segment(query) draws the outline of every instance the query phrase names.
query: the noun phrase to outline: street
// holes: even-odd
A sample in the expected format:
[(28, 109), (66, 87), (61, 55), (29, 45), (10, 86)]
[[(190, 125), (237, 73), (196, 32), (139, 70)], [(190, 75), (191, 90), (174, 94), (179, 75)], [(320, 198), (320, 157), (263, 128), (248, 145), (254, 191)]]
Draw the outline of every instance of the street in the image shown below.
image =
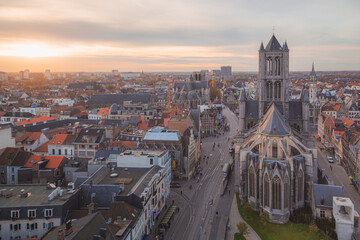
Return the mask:
[[(234, 185), (231, 177), (225, 194), (221, 197), (221, 188), (223, 176), (222, 168), (222, 164), (229, 162), (232, 158), (229, 153), (229, 149), (232, 138), (236, 135), (238, 127), (238, 118), (227, 108), (222, 112), (230, 126), (230, 131), (226, 131), (225, 134), (218, 137), (210, 137), (202, 139), (202, 155), (210, 156), (207, 162), (202, 159), (200, 165), (203, 170), (202, 176), (199, 180), (195, 179), (181, 182), (181, 188), (171, 189), (171, 199), (174, 199), (175, 205), (180, 207), (180, 211), (176, 214), (171, 226), (165, 235), (165, 239), (173, 240), (194, 239), (224, 239), (226, 224), (229, 214), (234, 194)], [(215, 141), (216, 145), (215, 150), (212, 149)], [(213, 199), (213, 205), (210, 204), (210, 199)], [(190, 184), (193, 187), (190, 189)]]
[[(321, 151), (319, 148), (318, 153), (318, 166), (320, 169), (324, 169), (327, 176), (333, 181), (335, 185), (343, 186), (344, 195), (352, 200), (353, 203), (356, 211), (359, 212), (360, 208), (360, 194), (356, 191), (355, 187), (351, 184), (349, 177), (344, 169), (339, 163), (336, 159), (334, 159), (335, 163), (329, 163), (327, 158), (327, 154), (326, 151)], [(330, 165), (332, 166), (332, 170), (331, 171)]]

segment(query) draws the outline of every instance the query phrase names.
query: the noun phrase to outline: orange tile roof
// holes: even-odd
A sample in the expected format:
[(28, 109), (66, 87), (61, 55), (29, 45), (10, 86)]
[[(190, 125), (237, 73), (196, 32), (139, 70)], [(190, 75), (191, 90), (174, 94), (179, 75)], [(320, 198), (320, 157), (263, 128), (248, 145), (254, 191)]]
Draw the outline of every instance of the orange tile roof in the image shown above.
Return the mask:
[(49, 140), (49, 141), (40, 146), (36, 149), (32, 152), (46, 152), (47, 154), (48, 150), (48, 146), (51, 140)]
[(333, 108), (336, 112), (337, 111), (340, 109), (341, 104), (339, 103), (334, 105), (333, 104)]
[[(45, 167), (47, 169), (54, 169), (58, 168), (60, 164), (64, 159), (64, 157), (62, 156), (46, 156), (45, 155), (44, 160), (48, 160), (48, 161)], [(43, 158), (42, 156), (38, 155), (32, 155), (24, 166), (26, 168), (32, 168), (33, 164), (34, 164), (42, 160)]]
[(20, 143), (21, 143), (26, 140), (30, 140), (35, 141), (41, 136), (42, 132), (26, 132), (15, 142)]
[(135, 141), (113, 141), (110, 143), (110, 147), (117, 147), (132, 148), (136, 148), (137, 146), (137, 142)]
[(69, 134), (58, 134), (50, 141), (49, 145), (62, 145), (66, 139), (68, 135)]
[(343, 123), (346, 128), (347, 126), (347, 128), (352, 126), (355, 122), (352, 120), (345, 117), (342, 118), (342, 123)]
[(102, 115), (109, 114), (110, 108), (111, 107), (106, 107), (108, 108), (102, 108), (98, 111), (97, 115)]
[(54, 120), (54, 118), (43, 116), (39, 116), (41, 117), (38, 117), (27, 120), (22, 121), (17, 123), (18, 126), (29, 124), (41, 122), (52, 120)]
[(148, 124), (146, 123), (140, 123), (138, 127), (138, 130), (147, 130), (148, 126)]

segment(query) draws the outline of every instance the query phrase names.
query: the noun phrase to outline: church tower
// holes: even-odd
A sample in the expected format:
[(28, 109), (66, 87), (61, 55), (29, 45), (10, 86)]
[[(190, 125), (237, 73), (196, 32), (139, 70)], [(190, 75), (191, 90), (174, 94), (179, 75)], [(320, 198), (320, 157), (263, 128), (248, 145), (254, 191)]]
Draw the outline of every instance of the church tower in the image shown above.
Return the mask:
[(312, 70), (310, 74), (310, 85), (309, 90), (310, 100), (310, 104), (314, 104), (316, 102), (317, 94), (317, 77), (314, 68), (314, 62), (312, 65)]
[(289, 114), (289, 66), (289, 51), (286, 41), (282, 47), (274, 35), (273, 35), (265, 49), (262, 42), (259, 51), (259, 75), (258, 82), (259, 104), (259, 119), (263, 116), (272, 103), (276, 105), (280, 112), (288, 118)]

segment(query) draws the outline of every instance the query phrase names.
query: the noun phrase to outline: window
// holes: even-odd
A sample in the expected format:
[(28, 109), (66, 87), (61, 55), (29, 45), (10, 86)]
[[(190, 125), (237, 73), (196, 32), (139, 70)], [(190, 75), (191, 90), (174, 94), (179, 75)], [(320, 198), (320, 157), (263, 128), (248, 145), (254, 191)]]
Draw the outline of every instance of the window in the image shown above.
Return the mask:
[(19, 215), (20, 211), (21, 210), (11, 210), (11, 218), (19, 218), (19, 217), (20, 213)]
[(249, 179), (249, 194), (251, 197), (255, 197), (255, 172), (253, 167), (250, 168)]
[(52, 222), (50, 222), (46, 225), (48, 225), (48, 229), (51, 229), (54, 225), (54, 223)]
[(61, 149), (58, 149), (58, 155), (61, 155)]
[(52, 217), (53, 215), (53, 209), (45, 209), (44, 214), (45, 217)]
[(325, 210), (320, 210), (320, 218), (325, 218)]
[(298, 192), (298, 201), (302, 201), (303, 199), (303, 173), (301, 169), (298, 174), (298, 190), (297, 188)]
[(90, 156), (94, 156), (94, 152), (90, 151), (86, 153), (88, 154), (86, 155)]
[(67, 155), (67, 149), (65, 149), (65, 155)]
[(55, 155), (55, 149), (52, 149), (52, 154)]
[(36, 210), (34, 209), (30, 209), (32, 210), (28, 210), (28, 217), (31, 218), (35, 218), (36, 216)]
[(289, 185), (289, 181), (288, 176), (286, 176), (284, 182), (284, 208), (288, 208), (289, 195), (289, 191), (288, 189)]
[(10, 230), (12, 231), (16, 231), (21, 230), (21, 224), (10, 224)]
[(275, 176), (272, 181), (272, 204), (274, 209), (281, 209), (281, 181), (279, 177), (277, 176)]
[(150, 165), (153, 165), (153, 159), (151, 157), (150, 161)]
[(270, 194), (269, 196), (270, 192), (269, 190), (270, 188), (270, 180), (268, 175), (266, 173), (265, 177), (264, 188), (264, 205), (268, 207), (270, 207), (269, 198), (270, 200)]

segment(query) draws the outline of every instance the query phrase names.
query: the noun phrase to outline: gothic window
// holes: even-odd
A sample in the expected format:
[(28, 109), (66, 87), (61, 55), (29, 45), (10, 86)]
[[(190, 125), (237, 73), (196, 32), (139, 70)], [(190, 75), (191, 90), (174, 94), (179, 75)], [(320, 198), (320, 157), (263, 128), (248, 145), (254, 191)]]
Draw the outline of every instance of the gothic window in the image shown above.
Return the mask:
[(270, 207), (270, 202), (269, 204), (270, 196), (270, 190), (269, 192), (270, 186), (270, 180), (268, 174), (265, 175), (264, 188), (264, 204), (265, 206)]
[(272, 146), (272, 156), (273, 158), (277, 158), (278, 156), (278, 148), (277, 143), (274, 139)]
[(253, 167), (251, 167), (249, 173), (249, 194), (251, 197), (255, 197), (255, 172)]
[(289, 180), (288, 176), (286, 176), (284, 182), (284, 208), (288, 208), (289, 196)]
[(303, 200), (303, 191), (304, 193), (303, 184), (303, 173), (301, 169), (298, 174), (298, 190), (297, 188), (298, 192), (297, 196), (298, 198), (298, 202)]
[(281, 209), (281, 181), (279, 177), (277, 176), (275, 176), (272, 181), (272, 208), (275, 209)]
[(269, 95), (270, 100), (271, 99), (273, 98), (273, 84), (271, 81), (269, 84), (270, 97)]
[(269, 99), (270, 97), (270, 82), (266, 82), (266, 98)]

